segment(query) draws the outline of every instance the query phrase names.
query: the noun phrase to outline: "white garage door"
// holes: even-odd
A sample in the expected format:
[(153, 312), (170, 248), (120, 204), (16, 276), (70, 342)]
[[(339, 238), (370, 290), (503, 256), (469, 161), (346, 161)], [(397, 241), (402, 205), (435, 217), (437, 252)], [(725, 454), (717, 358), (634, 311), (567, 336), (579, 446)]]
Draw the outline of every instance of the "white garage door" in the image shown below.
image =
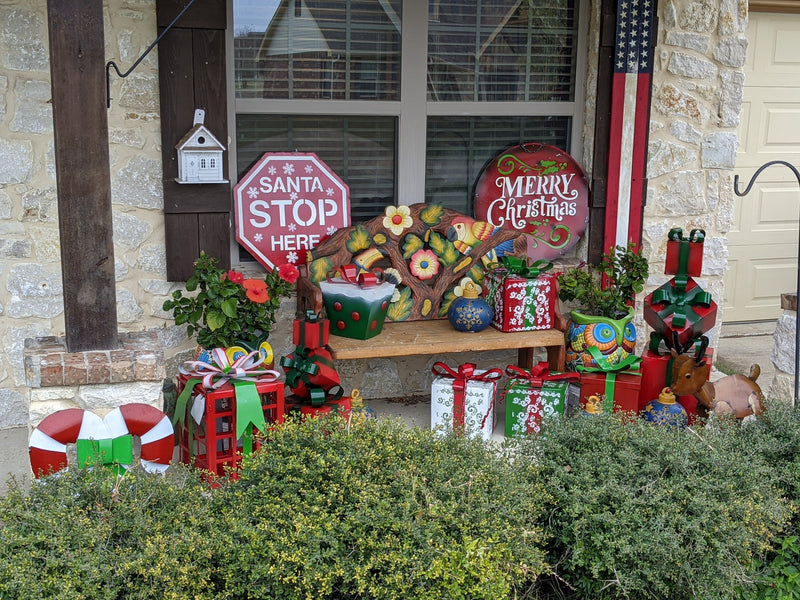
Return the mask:
[[(796, 290), (798, 227), (800, 212), (800, 187), (792, 171), (784, 166), (776, 165), (763, 170), (748, 196), (736, 199), (734, 225), (728, 236), (730, 254), (728, 271), (725, 278), (724, 322), (776, 319), (780, 313), (780, 294)], [(747, 36), (749, 43), (745, 73), (744, 105), (739, 133), (739, 150), (735, 172), (739, 177), (739, 188), (742, 192), (759, 166), (773, 160), (784, 160), (800, 169), (800, 14), (763, 13), (751, 12)]]

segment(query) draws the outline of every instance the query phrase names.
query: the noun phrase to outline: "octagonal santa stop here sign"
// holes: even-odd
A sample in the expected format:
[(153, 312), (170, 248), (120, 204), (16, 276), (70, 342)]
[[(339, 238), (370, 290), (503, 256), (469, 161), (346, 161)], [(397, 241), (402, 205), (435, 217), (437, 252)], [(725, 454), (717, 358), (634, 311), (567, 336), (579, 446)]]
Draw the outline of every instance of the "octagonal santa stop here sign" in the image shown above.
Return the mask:
[(234, 188), (234, 206), (237, 240), (263, 265), (269, 270), (284, 263), (305, 264), (307, 251), (340, 228), (349, 226), (350, 217), (349, 188), (315, 153), (265, 153), (239, 181)]

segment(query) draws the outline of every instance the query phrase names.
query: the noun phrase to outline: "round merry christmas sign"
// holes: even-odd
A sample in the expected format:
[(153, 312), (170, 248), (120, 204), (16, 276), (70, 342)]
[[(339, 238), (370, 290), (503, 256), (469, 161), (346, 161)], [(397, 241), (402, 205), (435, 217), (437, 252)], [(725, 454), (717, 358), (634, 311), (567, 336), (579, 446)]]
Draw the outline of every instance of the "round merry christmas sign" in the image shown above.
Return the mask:
[(475, 184), (474, 201), (476, 218), (494, 226), (527, 233), (528, 257), (548, 260), (558, 257), (574, 246), (586, 229), (589, 213), (589, 195), (587, 179), (581, 168), (571, 156), (554, 146), (529, 143), (508, 148), (488, 162)]

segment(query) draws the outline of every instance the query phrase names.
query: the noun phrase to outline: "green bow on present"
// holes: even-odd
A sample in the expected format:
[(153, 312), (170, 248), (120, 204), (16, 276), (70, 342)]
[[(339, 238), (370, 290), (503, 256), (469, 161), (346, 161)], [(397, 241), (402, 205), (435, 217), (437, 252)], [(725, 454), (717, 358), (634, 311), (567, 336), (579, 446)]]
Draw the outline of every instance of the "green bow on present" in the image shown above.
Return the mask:
[(500, 263), (491, 263), (490, 268), (495, 268), (495, 266), (506, 269), (508, 273), (528, 279), (535, 279), (542, 273), (552, 268), (553, 264), (543, 259), (537, 260), (529, 264), (527, 258), (523, 258), (507, 255), (500, 258)]
[(286, 384), (291, 388), (297, 388), (301, 382), (308, 386), (312, 385), (310, 379), (311, 376), (315, 375), (319, 372), (318, 357), (310, 356), (311, 350), (304, 346), (297, 346), (291, 356), (282, 357), (279, 364), (285, 369), (286, 377)]
[(77, 439), (76, 444), (78, 467), (84, 467), (98, 465), (111, 465), (116, 464), (120, 465), (120, 471), (124, 471), (123, 465), (130, 465), (133, 461), (133, 454), (132, 435), (128, 434), (110, 439)]
[(698, 285), (687, 291), (685, 283), (681, 286), (676, 275), (674, 287), (668, 283), (653, 292), (652, 297), (652, 304), (666, 304), (665, 308), (655, 311), (663, 321), (672, 313), (672, 327), (682, 329), (685, 325), (690, 312), (699, 317), (693, 307), (697, 306), (710, 307), (712, 300), (711, 294), (702, 290)]

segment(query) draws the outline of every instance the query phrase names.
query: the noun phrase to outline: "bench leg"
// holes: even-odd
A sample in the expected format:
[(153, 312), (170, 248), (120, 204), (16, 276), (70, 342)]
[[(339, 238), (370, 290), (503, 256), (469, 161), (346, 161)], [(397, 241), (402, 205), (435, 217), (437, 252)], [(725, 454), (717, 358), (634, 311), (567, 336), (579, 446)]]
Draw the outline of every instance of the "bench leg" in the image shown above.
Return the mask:
[(546, 348), (548, 357), (549, 367), (551, 371), (562, 372), (565, 370), (565, 347), (563, 344), (558, 346), (549, 346)]
[(529, 370), (533, 368), (534, 352), (534, 348), (519, 348), (518, 351), (518, 366), (523, 369)]

